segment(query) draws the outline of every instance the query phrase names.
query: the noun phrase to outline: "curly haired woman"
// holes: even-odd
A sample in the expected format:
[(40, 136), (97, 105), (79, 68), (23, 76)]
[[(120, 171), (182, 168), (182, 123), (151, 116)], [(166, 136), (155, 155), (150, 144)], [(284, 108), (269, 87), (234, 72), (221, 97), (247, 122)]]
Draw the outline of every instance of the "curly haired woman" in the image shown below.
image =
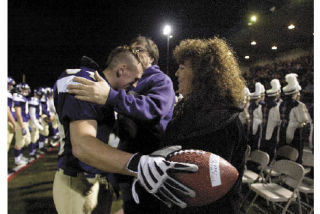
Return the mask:
[(239, 173), (239, 178), (229, 193), (214, 203), (200, 207), (188, 207), (184, 209), (176, 207), (162, 209), (162, 213), (229, 213), (240, 213), (240, 204), (241, 180), (244, 168), (244, 155), (246, 148), (247, 141), (243, 127), (238, 117), (241, 110), (237, 107), (240, 106), (243, 99), (243, 93), (242, 92), (245, 87), (245, 83), (240, 73), (240, 69), (231, 49), (223, 39), (215, 37), (211, 39), (189, 39), (181, 41), (174, 51), (174, 56), (179, 66), (175, 75), (178, 79), (179, 87), (179, 92), (183, 95), (184, 99), (178, 103), (175, 109), (173, 117), (167, 128), (163, 141), (165, 146), (170, 145), (182, 145), (183, 149), (199, 149), (212, 152), (222, 157), (227, 160), (236, 167)]

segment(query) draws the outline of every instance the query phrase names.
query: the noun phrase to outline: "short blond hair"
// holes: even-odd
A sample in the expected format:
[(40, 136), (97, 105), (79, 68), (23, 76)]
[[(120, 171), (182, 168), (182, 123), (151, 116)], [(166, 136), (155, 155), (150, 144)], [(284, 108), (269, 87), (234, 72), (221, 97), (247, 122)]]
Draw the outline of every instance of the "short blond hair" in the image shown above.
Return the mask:
[(128, 67), (131, 70), (136, 68), (137, 64), (141, 64), (142, 65), (140, 58), (136, 51), (132, 49), (128, 46), (126, 45), (122, 45), (124, 46), (119, 46), (113, 49), (110, 53), (107, 60), (106, 64), (107, 68), (112, 69), (116, 67), (119, 63), (125, 63)]

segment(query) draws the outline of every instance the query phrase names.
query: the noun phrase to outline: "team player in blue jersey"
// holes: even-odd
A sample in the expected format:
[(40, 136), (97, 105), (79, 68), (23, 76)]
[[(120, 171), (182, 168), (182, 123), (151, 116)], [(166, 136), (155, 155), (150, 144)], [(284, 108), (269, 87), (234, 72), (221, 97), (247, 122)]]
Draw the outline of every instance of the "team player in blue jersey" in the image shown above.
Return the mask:
[(11, 143), (13, 139), (15, 131), (16, 124), (16, 120), (15, 113), (13, 109), (13, 99), (12, 90), (15, 84), (15, 80), (10, 77), (8, 77), (8, 103), (7, 107), (8, 123), (8, 129), (7, 134), (8, 132), (7, 138), (7, 142), (8, 148), (7, 146), (7, 151), (9, 151)]
[[(159, 53), (157, 45), (149, 38), (142, 36), (138, 36), (132, 40), (130, 46), (137, 51), (145, 68), (142, 78), (138, 82), (137, 87), (126, 93), (125, 89), (117, 91), (112, 89), (102, 78), (97, 75), (98, 82), (91, 82), (87, 80), (79, 78), (74, 78), (74, 80), (85, 85), (69, 85), (70, 92), (78, 94), (77, 98), (96, 103), (112, 107), (118, 114), (118, 128), (117, 133), (121, 139), (118, 148), (125, 151), (134, 153), (137, 152), (148, 154), (160, 148), (160, 139), (164, 132), (168, 123), (171, 119), (175, 100), (175, 94), (171, 79), (161, 71), (158, 65)], [(139, 184), (136, 185), (140, 203), (136, 204), (133, 199), (131, 190), (132, 182), (132, 178), (122, 176), (118, 176), (123, 198), (123, 205), (125, 213), (136, 213), (143, 212), (148, 213), (158, 209), (159, 204), (156, 198), (147, 193)], [(137, 132), (134, 131), (136, 126)]]
[(52, 121), (49, 124), (49, 146), (53, 147), (57, 146), (59, 142), (58, 143), (60, 136), (59, 138), (58, 125), (58, 117), (54, 106), (53, 89), (49, 87), (47, 87), (46, 90), (47, 102), (48, 110), (50, 113)]
[[(165, 184), (168, 177), (166, 171), (170, 168), (185, 171), (193, 171), (197, 170), (197, 166), (189, 164), (176, 164), (172, 162), (167, 162), (159, 155), (155, 157), (148, 155), (144, 155), (137, 153), (133, 155), (113, 148), (107, 145), (108, 136), (114, 123), (114, 111), (112, 107), (95, 104), (78, 100), (73, 95), (66, 93), (69, 84), (75, 84), (72, 80), (75, 77), (82, 77), (88, 80), (94, 80), (94, 69), (86, 67), (81, 67), (78, 69), (68, 69), (60, 76), (55, 85), (55, 89), (54, 93), (56, 110), (58, 114), (61, 128), (59, 131), (63, 138), (60, 148), (58, 162), (58, 170), (55, 176), (53, 189), (54, 201), (58, 213), (90, 213), (94, 210), (100, 211), (100, 213), (108, 213), (111, 205), (112, 185), (112, 175), (107, 172), (136, 176), (140, 182), (145, 184), (144, 187), (152, 193), (162, 195), (157, 191)], [(143, 72), (143, 66), (138, 56), (133, 50), (125, 46), (114, 49), (111, 53), (107, 62), (107, 67), (101, 74), (104, 81), (114, 89), (118, 90), (136, 86), (137, 82), (141, 77)], [(156, 176), (147, 171), (148, 167), (154, 170), (156, 163), (162, 172), (158, 183), (152, 183), (152, 178)], [(188, 189), (181, 185), (182, 191)], [(177, 150), (177, 148), (171, 150)]]
[(30, 88), (28, 84), (27, 83), (17, 84), (17, 89), (18, 93), (13, 94), (14, 107), (16, 115), (17, 120), (15, 132), (15, 149), (14, 147), (15, 163), (17, 165), (23, 165), (28, 163), (28, 158), (24, 157), (22, 153), (22, 150), (24, 147), (29, 145), (31, 140), (30, 136), (29, 127), (28, 120), (29, 122), (29, 115), (28, 100), (26, 97), (29, 93)]
[(43, 91), (43, 94), (40, 100), (41, 110), (42, 108), (42, 113), (40, 117), (40, 120), (43, 127), (43, 130), (40, 130), (39, 143), (39, 150), (42, 154), (48, 150), (45, 148), (45, 144), (49, 135), (49, 127), (54, 116), (49, 110), (48, 104), (47, 91), (45, 88), (39, 88), (39, 90)]
[(40, 117), (42, 113), (42, 109), (41, 105), (40, 100), (44, 93), (44, 91), (40, 88), (34, 90), (34, 96), (30, 98), (29, 103), (30, 124), (31, 130), (31, 142), (29, 146), (29, 152), (30, 160), (34, 160), (36, 157), (36, 151), (37, 145), (39, 138), (39, 132), (44, 130), (42, 129), (44, 129), (40, 121)]

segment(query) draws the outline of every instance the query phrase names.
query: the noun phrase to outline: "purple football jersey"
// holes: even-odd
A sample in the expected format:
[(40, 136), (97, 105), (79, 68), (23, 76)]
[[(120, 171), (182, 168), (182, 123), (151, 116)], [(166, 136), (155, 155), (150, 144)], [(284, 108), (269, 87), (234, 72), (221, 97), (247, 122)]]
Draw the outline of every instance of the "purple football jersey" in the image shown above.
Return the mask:
[(63, 141), (60, 146), (60, 150), (58, 156), (58, 168), (61, 168), (70, 175), (83, 171), (90, 174), (104, 174), (104, 172), (86, 164), (77, 159), (72, 153), (72, 145), (70, 139), (70, 133), (69, 126), (70, 122), (78, 120), (96, 120), (98, 125), (97, 130), (97, 138), (107, 144), (108, 137), (114, 122), (114, 113), (113, 108), (78, 100), (72, 95), (67, 92), (67, 85), (76, 83), (71, 80), (76, 76), (81, 77), (91, 80), (93, 80), (93, 74), (94, 70), (84, 67), (79, 68), (81, 69), (68, 69), (61, 74), (55, 84), (54, 91), (54, 102), (57, 113), (65, 135)]

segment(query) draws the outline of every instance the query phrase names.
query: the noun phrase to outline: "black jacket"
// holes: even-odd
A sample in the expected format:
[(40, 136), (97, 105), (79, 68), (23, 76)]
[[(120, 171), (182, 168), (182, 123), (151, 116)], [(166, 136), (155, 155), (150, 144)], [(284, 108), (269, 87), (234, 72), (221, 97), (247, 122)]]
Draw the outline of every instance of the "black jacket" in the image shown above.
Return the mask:
[(204, 107), (198, 111), (192, 110), (184, 107), (181, 113), (175, 113), (173, 120), (169, 124), (165, 136), (163, 140), (164, 146), (171, 145), (182, 145), (183, 149), (198, 149), (208, 151), (218, 155), (231, 163), (239, 171), (239, 177), (232, 189), (224, 197), (213, 203), (206, 206), (198, 207), (189, 207), (182, 209), (175, 207), (170, 209), (163, 206), (161, 212), (166, 214), (171, 213), (181, 213), (185, 214), (192, 213), (222, 213), (226, 214), (239, 213), (240, 211), (241, 193), (241, 184), (244, 168), (245, 151), (247, 144), (247, 139), (245, 135), (244, 128), (238, 117), (238, 115), (241, 110), (236, 108), (223, 106), (211, 106), (209, 107)]

